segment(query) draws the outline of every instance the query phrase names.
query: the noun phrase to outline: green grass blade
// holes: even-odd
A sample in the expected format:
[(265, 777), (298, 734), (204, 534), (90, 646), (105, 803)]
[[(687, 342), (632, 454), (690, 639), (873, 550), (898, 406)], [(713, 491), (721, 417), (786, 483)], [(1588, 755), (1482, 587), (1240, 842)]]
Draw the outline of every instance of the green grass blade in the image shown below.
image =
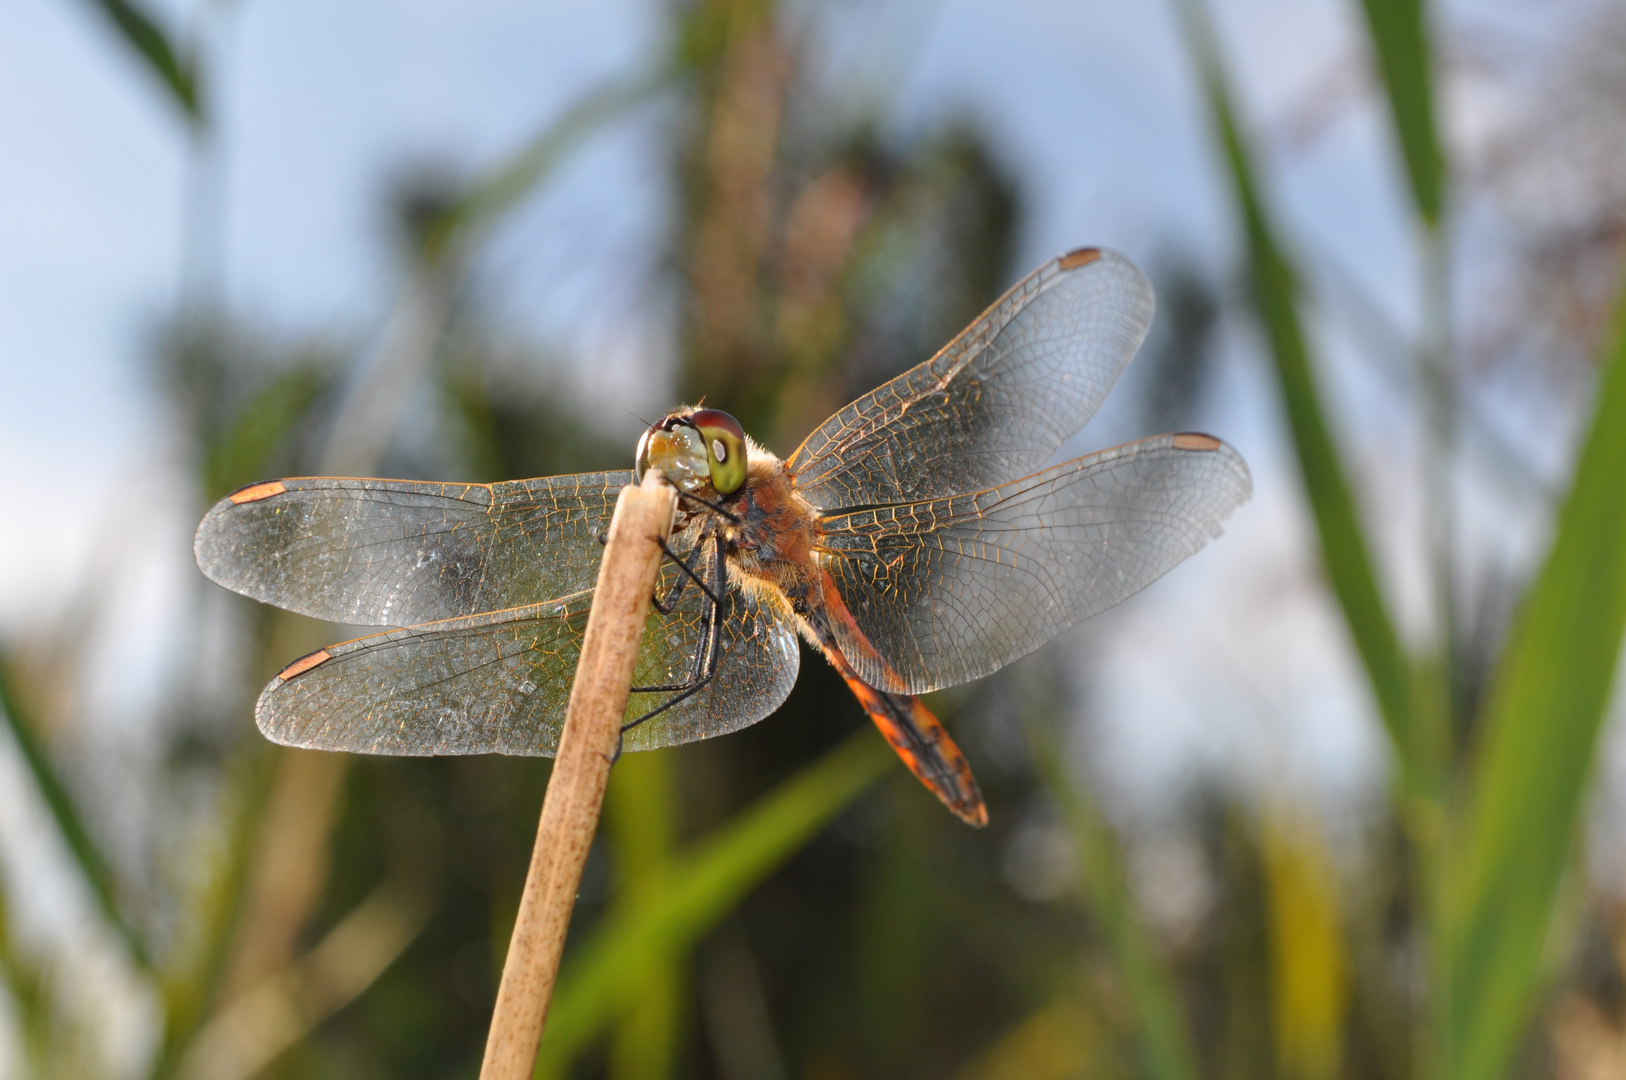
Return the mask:
[(647, 958), (655, 954), (682, 955), (787, 858), (810, 840), (825, 824), (881, 776), (893, 759), (884, 743), (867, 730), (858, 733), (699, 841), (688, 853), (672, 857), (663, 869), (648, 874), (637, 894), (627, 896), (583, 944), (569, 956), (550, 1009), (535, 1073), (536, 1077), (557, 1077), (625, 1008), (637, 1006), (628, 992), (636, 989)]
[(1465, 1080), (1492, 1080), (1506, 1072), (1541, 984), (1541, 954), (1560, 885), (1579, 828), (1581, 807), (1626, 628), (1626, 295), (1622, 295), (1602, 373), (1596, 412), (1577, 464), (1573, 486), (1559, 515), (1553, 546), (1523, 606), (1488, 697), (1475, 775), (1462, 825), (1462, 854), (1451, 892), (1452, 937), (1447, 961), (1451, 996), (1452, 1076)]
[(163, 30), (141, 7), (129, 0), (95, 0), (96, 6), (109, 21), (122, 39), (160, 80), (189, 120), (200, 124), (204, 118), (199, 75), (195, 60), (174, 46)]
[(151, 970), (150, 956), (142, 936), (125, 918), (119, 907), (116, 887), (110, 866), (88, 831), (68, 790), (58, 775), (26, 715), (15, 689), (10, 658), (0, 654), (0, 709), (60, 833), (109, 924), (125, 942), (130, 954), (139, 966)]
[(1299, 464), (1318, 531), (1323, 565), (1341, 606), (1399, 758), (1409, 771), (1412, 755), (1411, 668), (1382, 596), (1354, 501), (1315, 386), (1307, 344), (1296, 307), (1297, 289), (1294, 273), (1274, 235), (1257, 181), (1251, 155), (1241, 132), (1218, 49), (1201, 0), (1180, 0), (1179, 7), (1194, 63), (1200, 74), (1230, 172), (1249, 251), (1252, 297), (1266, 331)]
[(1126, 875), (1115, 839), (1088, 795), (1066, 773), (1037, 723), (1028, 725), (1028, 735), (1035, 748), (1034, 756), (1047, 788), (1069, 830), (1082, 877), (1083, 897), (1090, 915), (1104, 936), (1132, 1009), (1147, 1076), (1155, 1080), (1195, 1080), (1199, 1075), (1175, 980), (1163, 963), (1140, 919), (1126, 885)]
[(1431, 50), (1422, 0), (1361, 0), (1379, 70), (1385, 86), (1396, 131), (1416, 207), (1426, 223), (1432, 227), (1439, 223), (1443, 193), (1443, 156), (1437, 135), (1434, 108)]

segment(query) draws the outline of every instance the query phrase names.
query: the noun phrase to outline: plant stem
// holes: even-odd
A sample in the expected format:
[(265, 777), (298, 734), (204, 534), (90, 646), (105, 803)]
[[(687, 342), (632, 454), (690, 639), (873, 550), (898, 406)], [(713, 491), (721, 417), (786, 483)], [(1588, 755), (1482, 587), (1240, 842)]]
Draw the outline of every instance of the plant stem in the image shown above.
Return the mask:
[(543, 804), (538, 834), (499, 989), (480, 1080), (524, 1080), (531, 1075), (581, 874), (591, 845), (627, 705), (635, 662), (662, 556), (656, 540), (668, 536), (675, 507), (675, 491), (652, 471), (639, 488), (623, 488), (610, 528), (555, 764)]

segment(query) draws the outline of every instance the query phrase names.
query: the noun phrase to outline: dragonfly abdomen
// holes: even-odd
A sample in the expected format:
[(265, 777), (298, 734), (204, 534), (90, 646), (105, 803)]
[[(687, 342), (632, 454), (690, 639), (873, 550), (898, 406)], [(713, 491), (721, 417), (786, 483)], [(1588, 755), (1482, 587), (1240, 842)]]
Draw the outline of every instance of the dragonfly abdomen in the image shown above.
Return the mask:
[(967, 760), (940, 721), (914, 696), (877, 689), (859, 677), (845, 650), (864, 650), (868, 663), (890, 673), (886, 660), (877, 654), (852, 617), (827, 571), (810, 564), (807, 582), (793, 602), (801, 630), (837, 670), (872, 721), (909, 770), (956, 815), (973, 826), (982, 827), (989, 821), (986, 806)]

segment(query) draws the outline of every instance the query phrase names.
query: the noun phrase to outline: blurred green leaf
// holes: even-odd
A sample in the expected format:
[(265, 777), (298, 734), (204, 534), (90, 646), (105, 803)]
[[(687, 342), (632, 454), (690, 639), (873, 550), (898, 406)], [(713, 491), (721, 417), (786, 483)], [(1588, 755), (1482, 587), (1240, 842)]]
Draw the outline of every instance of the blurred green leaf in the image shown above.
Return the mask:
[[(676, 846), (679, 811), (674, 784), (674, 757), (663, 753), (626, 754), (613, 771), (604, 808), (604, 827), (618, 854), (621, 874), (629, 893), (637, 894), (648, 874), (661, 872)], [(634, 992), (639, 1006), (622, 1015), (612, 1038), (607, 1073), (610, 1080), (665, 1080), (676, 1073), (686, 1001), (684, 950), (656, 949), (645, 956), (639, 978), (641, 984)]]
[(1344, 1046), (1349, 987), (1336, 869), (1312, 806), (1278, 806), (1264, 812), (1259, 841), (1264, 873), (1271, 976), (1272, 1031), (1280, 1075), (1301, 1080), (1331, 1080), (1339, 1075)]
[(1276, 240), (1257, 181), (1249, 149), (1239, 127), (1223, 64), (1202, 0), (1181, 0), (1179, 5), (1193, 62), (1200, 74), (1231, 174), (1249, 253), (1253, 302), (1265, 327), (1305, 487), (1317, 525), (1323, 565), (1346, 618), (1397, 753), (1411, 780), (1412, 673), (1380, 590), (1355, 503), (1315, 385), (1308, 348), (1296, 306), (1298, 290), (1293, 270)]
[(689, 5), (686, 16), (680, 22), (674, 48), (675, 57), (680, 64), (702, 70), (715, 67), (730, 47), (742, 37), (759, 27), (773, 16), (777, 3), (773, 0), (713, 0)]
[(538, 1078), (559, 1076), (620, 1011), (637, 1006), (636, 994), (647, 957), (658, 952), (681, 956), (787, 858), (811, 839), (823, 826), (882, 775), (892, 758), (884, 743), (867, 730), (858, 733), (694, 844), (689, 852), (672, 856), (662, 867), (646, 875), (638, 892), (628, 894), (567, 960), (548, 1016), (535, 1074)]
[(139, 6), (129, 0), (95, 0), (95, 5), (111, 23), (127, 46), (134, 50), (154, 74), (160, 79), (191, 122), (201, 124), (204, 119), (199, 74), (195, 58), (176, 47), (156, 22)]
[(1564, 870), (1574, 847), (1581, 807), (1626, 628), (1626, 311), (1623, 292), (1602, 370), (1597, 409), (1577, 463), (1573, 487), (1558, 518), (1554, 544), (1519, 616), (1489, 694), (1473, 787), (1465, 804), (1459, 870), (1451, 885), (1452, 938), (1448, 955), (1453, 1042), (1450, 1075), (1461, 1080), (1492, 1080), (1506, 1072), (1541, 984), (1541, 957)]
[(643, 75), (611, 83), (588, 93), (542, 129), (508, 159), (492, 169), (429, 224), (424, 235), (424, 250), (431, 259), (439, 258), (458, 236), (472, 231), (517, 205), (586, 137), (661, 93), (684, 74), (713, 62), (732, 40), (771, 16), (774, 6), (771, 0), (750, 0), (742, 4), (695, 4), (681, 20), (673, 55)]
[(266, 465), (318, 397), (326, 380), (315, 366), (301, 365), (280, 374), (254, 396), (213, 446), (206, 449), (203, 465), (203, 480), (206, 499), (210, 502), (247, 483), (263, 478)]
[(141, 968), (151, 969), (149, 953), (142, 937), (120, 912), (116, 886), (110, 866), (88, 831), (71, 796), (37, 737), (16, 691), (12, 658), (0, 654), (0, 708), (34, 779), (71, 853), (109, 924), (125, 942), (132, 957)]
[(223, 802), (229, 809), (230, 824), (221, 850), (199, 850), (196, 861), (200, 871), (197, 890), (186, 898), (186, 935), (177, 959), (167, 964), (159, 984), (164, 1008), (163, 1038), (147, 1075), (154, 1078), (172, 1076), (194, 1036), (209, 1017), (226, 968), (265, 814), (279, 757), (284, 751), (279, 747), (252, 743), (250, 749), (235, 760), (225, 778)]
[(22, 1055), (30, 1064), (36, 1074), (43, 1074), (48, 1058), (55, 1019), (46, 978), (37, 963), (20, 948), (13, 933), (10, 898), (4, 889), (0, 887), (0, 974), (10, 995), (22, 1044)]
[(1093, 1013), (1088, 1003), (1076, 996), (1066, 994), (1015, 1024), (998, 1040), (956, 1076), (956, 1080), (1077, 1080), (1080, 1076), (1096, 1080), (1121, 1074), (1108, 1052), (1110, 1037), (1100, 1017)]
[(510, 210), (534, 190), (581, 141), (655, 95), (667, 85), (675, 72), (663, 67), (652, 74), (604, 86), (585, 95), (536, 134), (510, 158), (496, 166), (425, 227), (423, 244), (426, 255), (433, 260), (445, 253), (452, 241)]
[(1416, 208), (1430, 227), (1439, 222), (1443, 190), (1443, 156), (1437, 137), (1433, 96), (1433, 72), (1423, 0), (1362, 0), (1378, 67), (1384, 82)]
[(199, 1031), (176, 1074), (184, 1080), (245, 1080), (258, 1075), (323, 1022), (367, 991), (420, 935), (438, 899), (438, 882), (415, 870), (405, 870), (381, 881), (331, 929), (313, 949), (276, 969), (217, 1008), (206, 1027)]
[(1105, 938), (1130, 1003), (1147, 1074), (1155, 1080), (1196, 1080), (1199, 1074), (1175, 979), (1163, 963), (1136, 910), (1115, 838), (1088, 794), (1068, 775), (1046, 733), (1034, 722), (1027, 726), (1037, 766), (1072, 838), (1088, 911)]

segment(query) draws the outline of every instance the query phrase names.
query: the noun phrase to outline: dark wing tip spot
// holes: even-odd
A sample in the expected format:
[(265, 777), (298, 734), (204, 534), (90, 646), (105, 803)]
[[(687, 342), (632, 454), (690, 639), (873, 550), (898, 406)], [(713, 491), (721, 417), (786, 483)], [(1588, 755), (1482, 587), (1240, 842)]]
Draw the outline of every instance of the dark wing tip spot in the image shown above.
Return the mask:
[(237, 505), (259, 501), (283, 493), (287, 490), (281, 480), (256, 483), (246, 486), (231, 493), (228, 498), (232, 504)]
[(1100, 248), (1089, 247), (1076, 249), (1062, 256), (1060, 260), (1060, 269), (1065, 270), (1071, 270), (1095, 262), (1101, 258), (1102, 254)]
[(284, 683), (326, 662), (331, 659), (331, 655), (326, 649), (322, 649), (295, 660), (280, 671), (277, 676), (278, 680)]
[(1186, 432), (1175, 434), (1172, 439), (1172, 446), (1177, 449), (1190, 451), (1211, 452), (1219, 450), (1223, 444), (1220, 440), (1207, 434)]

